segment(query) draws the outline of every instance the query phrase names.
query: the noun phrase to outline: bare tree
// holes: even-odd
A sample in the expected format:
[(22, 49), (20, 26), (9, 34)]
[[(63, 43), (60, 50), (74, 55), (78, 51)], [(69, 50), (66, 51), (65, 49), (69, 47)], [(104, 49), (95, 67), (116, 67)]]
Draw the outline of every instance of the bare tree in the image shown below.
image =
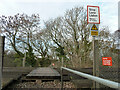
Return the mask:
[[(89, 56), (91, 48), (90, 49), (91, 42), (89, 40), (89, 26), (87, 24), (86, 10), (82, 7), (76, 7), (70, 10), (67, 10), (64, 16), (65, 17), (59, 17), (53, 20), (50, 20), (45, 23), (46, 27), (46, 28), (48, 31), (51, 39), (54, 43), (55, 44), (54, 48), (55, 46), (59, 52), (61, 52), (60, 54), (65, 56), (67, 60), (68, 59), (72, 62), (75, 67), (80, 66), (81, 62), (82, 62), (86, 63), (87, 59)], [(57, 56), (57, 51), (56, 54)], [(74, 62), (73, 61), (74, 59)]]
[[(17, 14), (13, 16), (7, 16), (9, 17), (3, 16), (0, 17), (1, 31), (3, 31), (3, 34), (6, 36), (7, 40), (11, 43), (9, 43), (15, 51), (19, 56), (19, 57), (23, 57), (26, 49), (27, 54), (28, 57), (26, 57), (27, 59), (29, 56), (33, 56), (34, 57), (33, 49), (31, 43), (31, 41), (32, 35), (36, 33), (36, 30), (39, 30), (37, 29), (39, 26), (40, 22), (40, 18), (38, 14), (37, 15), (33, 14), (30, 16), (29, 16), (25, 14)], [(29, 62), (30, 60), (28, 61), (29, 63), (27, 64), (33, 64), (31, 63), (33, 61)], [(35, 61), (33, 58), (30, 58), (34, 60)]]

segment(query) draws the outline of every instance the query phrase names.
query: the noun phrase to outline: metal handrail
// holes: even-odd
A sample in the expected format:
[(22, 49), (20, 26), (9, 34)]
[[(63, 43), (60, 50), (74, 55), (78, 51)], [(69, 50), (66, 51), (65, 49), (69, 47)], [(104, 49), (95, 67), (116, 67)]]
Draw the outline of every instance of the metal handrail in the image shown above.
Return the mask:
[(103, 79), (99, 77), (94, 76), (84, 73), (70, 69), (69, 68), (61, 67), (61, 69), (63, 69), (78, 75), (89, 79), (97, 82), (112, 88), (118, 89), (118, 88), (120, 85), (120, 83), (119, 83), (105, 79)]

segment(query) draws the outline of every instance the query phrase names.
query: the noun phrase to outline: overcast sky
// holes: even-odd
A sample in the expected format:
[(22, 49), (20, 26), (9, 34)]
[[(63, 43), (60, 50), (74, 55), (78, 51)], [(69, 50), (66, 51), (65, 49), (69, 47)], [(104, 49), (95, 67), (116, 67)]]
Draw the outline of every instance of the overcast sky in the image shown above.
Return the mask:
[(39, 14), (41, 18), (41, 21), (45, 21), (50, 19), (51, 18), (55, 18), (59, 16), (63, 16), (65, 11), (72, 8), (76, 6), (84, 6), (85, 9), (87, 9), (87, 5), (99, 6), (100, 8), (100, 20), (101, 18), (100, 23), (101, 21), (100, 25), (100, 29), (103, 26), (108, 26), (110, 29), (111, 33), (112, 33), (116, 30), (118, 29), (118, 1), (120, 0), (91, 0), (93, 1), (89, 0), (0, 0), (0, 17), (1, 15), (5, 15), (7, 16), (12, 15), (12, 16), (18, 13), (25, 13), (29, 15), (34, 14), (32, 13), (37, 14)]

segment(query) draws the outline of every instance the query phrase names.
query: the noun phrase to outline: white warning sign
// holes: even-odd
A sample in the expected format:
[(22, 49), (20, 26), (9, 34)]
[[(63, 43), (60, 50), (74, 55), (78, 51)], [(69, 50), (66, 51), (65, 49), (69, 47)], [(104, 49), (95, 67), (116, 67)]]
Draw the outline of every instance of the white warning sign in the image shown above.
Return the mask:
[(99, 6), (92, 6), (88, 5), (87, 8), (87, 22), (93, 24), (100, 24), (100, 13)]

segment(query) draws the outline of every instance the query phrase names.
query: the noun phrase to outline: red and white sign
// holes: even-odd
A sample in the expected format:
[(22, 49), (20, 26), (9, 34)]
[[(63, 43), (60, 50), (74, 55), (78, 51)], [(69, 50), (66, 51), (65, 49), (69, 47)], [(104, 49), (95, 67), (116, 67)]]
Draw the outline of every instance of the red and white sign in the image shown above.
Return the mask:
[(99, 6), (92, 6), (88, 5), (87, 8), (87, 19), (88, 25), (89, 23), (92, 24), (100, 24), (100, 11)]
[(53, 63), (52, 65), (54, 66), (56, 64)]
[(102, 57), (102, 64), (105, 66), (112, 66), (112, 57)]

